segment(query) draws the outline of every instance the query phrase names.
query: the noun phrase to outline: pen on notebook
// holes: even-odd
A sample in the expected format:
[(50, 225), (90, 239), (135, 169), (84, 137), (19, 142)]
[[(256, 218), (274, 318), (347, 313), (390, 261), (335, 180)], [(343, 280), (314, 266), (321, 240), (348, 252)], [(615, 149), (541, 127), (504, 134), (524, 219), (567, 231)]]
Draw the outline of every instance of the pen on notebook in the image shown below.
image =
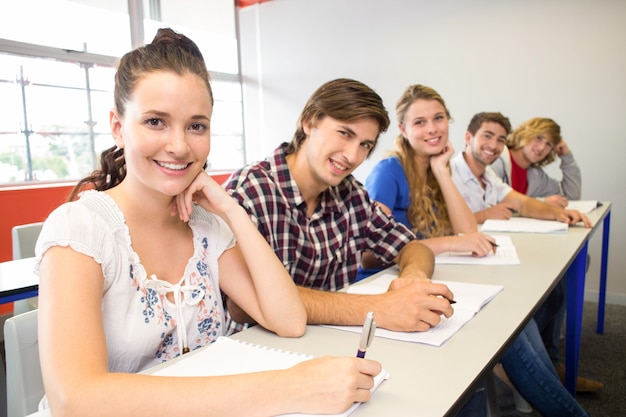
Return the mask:
[(373, 339), (375, 332), (376, 328), (376, 324), (374, 320), (374, 313), (371, 311), (367, 313), (365, 321), (363, 327), (360, 339), (358, 351), (356, 356), (359, 358), (364, 358), (367, 349), (371, 343)]

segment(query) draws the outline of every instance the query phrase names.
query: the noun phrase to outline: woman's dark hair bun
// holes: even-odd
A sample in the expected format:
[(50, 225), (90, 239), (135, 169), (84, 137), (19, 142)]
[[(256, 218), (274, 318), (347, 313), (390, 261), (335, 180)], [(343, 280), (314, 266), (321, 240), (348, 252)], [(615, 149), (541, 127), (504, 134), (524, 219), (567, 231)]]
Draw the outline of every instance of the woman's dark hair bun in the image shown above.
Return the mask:
[(170, 28), (159, 28), (155, 36), (152, 41), (152, 45), (166, 45), (164, 46), (172, 45), (177, 48), (181, 48), (185, 50), (198, 58), (203, 59), (203, 57), (197, 45), (190, 39), (184, 35), (177, 32)]

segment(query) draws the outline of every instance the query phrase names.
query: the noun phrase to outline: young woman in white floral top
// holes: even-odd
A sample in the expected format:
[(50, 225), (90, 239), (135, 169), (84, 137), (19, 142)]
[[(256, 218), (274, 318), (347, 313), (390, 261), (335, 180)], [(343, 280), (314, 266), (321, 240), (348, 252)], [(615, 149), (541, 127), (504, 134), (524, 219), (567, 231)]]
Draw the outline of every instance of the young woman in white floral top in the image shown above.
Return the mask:
[(302, 335), (306, 327), (306, 313), (292, 279), (241, 208), (203, 169), (210, 150), (210, 124), (213, 100), (207, 69), (197, 46), (186, 37), (169, 29), (160, 29), (152, 43), (128, 53), (120, 61), (115, 81), (115, 106), (109, 117), (115, 146), (102, 153), (101, 168), (79, 182), (69, 202), (56, 209), (46, 221), (37, 245), (40, 278), (39, 333), (41, 364), (48, 403), (54, 416), (123, 416), (186, 415), (266, 416), (291, 412), (334, 413), (346, 410), (354, 402), (368, 401), (374, 377), (382, 368), (378, 362), (354, 358), (324, 358), (307, 361), (286, 370), (232, 376), (171, 379), (136, 373), (211, 342), (224, 333), (222, 291), (264, 327), (282, 336), (295, 337)]

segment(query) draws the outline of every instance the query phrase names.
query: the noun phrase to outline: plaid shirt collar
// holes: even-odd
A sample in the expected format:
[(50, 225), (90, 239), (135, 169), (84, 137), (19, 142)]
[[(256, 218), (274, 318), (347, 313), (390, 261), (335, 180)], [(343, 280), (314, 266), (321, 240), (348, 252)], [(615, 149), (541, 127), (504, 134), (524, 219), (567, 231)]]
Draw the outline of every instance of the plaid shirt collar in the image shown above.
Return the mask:
[[(278, 185), (292, 205), (301, 208), (305, 208), (305, 202), (303, 197), (296, 182), (292, 176), (286, 160), (288, 143), (284, 142), (274, 152), (270, 160), (270, 170), (276, 179)], [(330, 187), (320, 195), (320, 203), (316, 210), (322, 213), (329, 212), (338, 212), (345, 209), (344, 199), (350, 196), (350, 186), (352, 179), (352, 175), (348, 175), (339, 185)]]

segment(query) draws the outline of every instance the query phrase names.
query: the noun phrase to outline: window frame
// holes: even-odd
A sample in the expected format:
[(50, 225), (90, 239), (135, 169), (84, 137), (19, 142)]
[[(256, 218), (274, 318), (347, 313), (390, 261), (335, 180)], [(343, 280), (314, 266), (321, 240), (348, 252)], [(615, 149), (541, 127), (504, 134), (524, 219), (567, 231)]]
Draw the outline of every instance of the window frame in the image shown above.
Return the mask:
[[(86, 106), (91, 107), (93, 100), (90, 93), (98, 90), (91, 87), (89, 81), (89, 70), (95, 66), (114, 69), (119, 57), (106, 55), (84, 51), (71, 50), (0, 38), (0, 53), (13, 56), (51, 60), (63, 63), (77, 65), (85, 69), (85, 85), (82, 89), (88, 95)], [(217, 142), (223, 137), (225, 141), (240, 138), (241, 158), (241, 163), (246, 164), (246, 148), (242, 81), (239, 58), (239, 51), (237, 51), (237, 74), (208, 70), (212, 82), (224, 82), (237, 84), (240, 93), (239, 100), (241, 123), (239, 132), (228, 132), (213, 134), (213, 140)], [(128, 9), (130, 25), (131, 44), (136, 47), (144, 43), (144, 21), (142, 0), (128, 0)], [(40, 181), (33, 178), (33, 164), (30, 157), (31, 147), (29, 140), (29, 132), (25, 130), (17, 134), (22, 134), (26, 150), (25, 180), (0, 183), (0, 187), (21, 185), (42, 184), (49, 182), (65, 182), (76, 181), (80, 178), (68, 180), (48, 181)], [(82, 133), (88, 136), (91, 155), (92, 170), (96, 168), (98, 163), (96, 152), (95, 140), (96, 136), (100, 136), (103, 132), (95, 132), (93, 128), (93, 120), (87, 120), (87, 133)], [(209, 163), (208, 172), (223, 172), (233, 170), (239, 166), (211, 168), (213, 164)], [(160, 6), (159, 1), (150, 0), (150, 18), (154, 17), (153, 9)], [(211, 155), (210, 160), (219, 160), (219, 155)], [(18, 83), (24, 88), (24, 79), (18, 79)], [(232, 110), (232, 102), (229, 101), (230, 114), (236, 114)], [(225, 143), (226, 146), (232, 146), (232, 143)], [(236, 38), (239, 32), (235, 29)], [(22, 108), (24, 112), (26, 118), (26, 109)], [(89, 119), (93, 118), (89, 111)]]

